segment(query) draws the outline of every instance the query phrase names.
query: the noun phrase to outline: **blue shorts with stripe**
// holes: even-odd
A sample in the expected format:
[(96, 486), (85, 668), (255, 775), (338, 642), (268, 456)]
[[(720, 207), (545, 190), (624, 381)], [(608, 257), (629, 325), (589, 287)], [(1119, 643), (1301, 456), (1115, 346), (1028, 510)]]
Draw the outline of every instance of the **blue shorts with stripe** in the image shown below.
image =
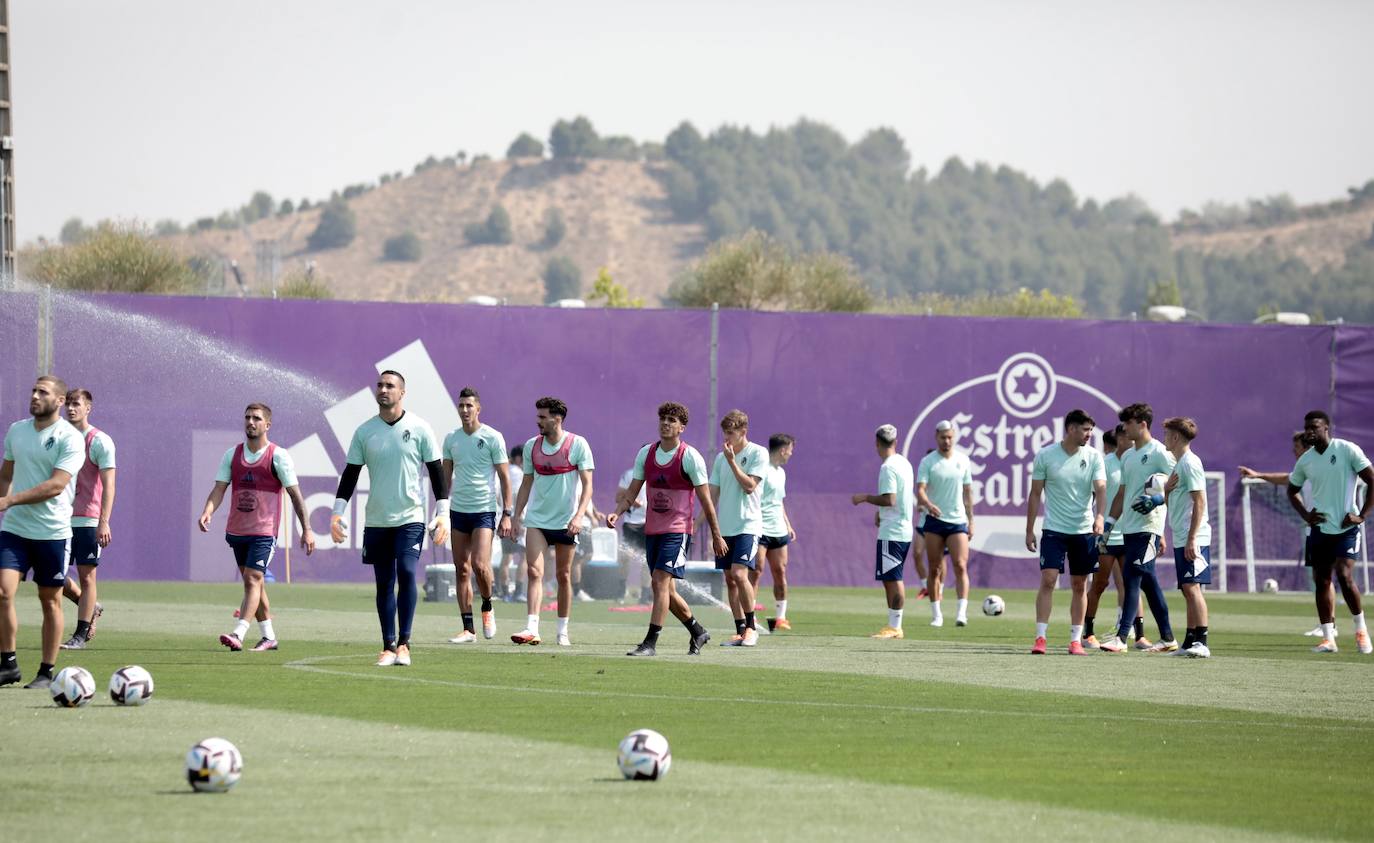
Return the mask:
[(904, 565), (912, 543), (879, 539), (876, 544), (875, 574), (874, 578), (878, 581), (901, 581), (903, 577)]
[(97, 539), (97, 527), (83, 527), (73, 526), (70, 548), (70, 563), (80, 566), (98, 567), (101, 549)]
[(1205, 585), (1211, 583), (1210, 547), (1204, 546), (1199, 548), (1194, 561), (1190, 562), (1185, 557), (1185, 550), (1181, 548), (1174, 548), (1174, 554), (1177, 583), (1181, 586), (1185, 584), (1198, 584)]
[(0, 531), (0, 568), (19, 571), (23, 580), (32, 569), (34, 582), (41, 587), (61, 587), (66, 579), (69, 539), (40, 540), (25, 538), (7, 531)]
[(1305, 563), (1310, 566), (1314, 564), (1329, 565), (1343, 559), (1358, 559), (1360, 555), (1361, 536), (1359, 525), (1338, 534), (1327, 534), (1316, 528), (1311, 529), (1305, 544)]
[(650, 570), (663, 570), (676, 579), (682, 579), (685, 575), (685, 566), (692, 537), (685, 533), (666, 533), (662, 534), (645, 535), (646, 559)]
[(715, 560), (717, 570), (727, 570), (734, 565), (743, 565), (751, 570), (755, 569), (755, 558), (757, 550), (759, 537), (751, 534), (742, 534), (734, 536), (724, 536), (727, 546), (727, 554), (723, 556), (717, 556)]
[(1071, 576), (1085, 576), (1094, 572), (1098, 568), (1097, 538), (1096, 534), (1070, 534), (1049, 530), (1042, 530), (1040, 544), (1040, 570), (1052, 569), (1063, 573), (1066, 559)]
[(226, 533), (226, 541), (233, 550), (238, 567), (266, 572), (274, 555), (276, 543), (275, 537), (265, 536), (243, 536)]

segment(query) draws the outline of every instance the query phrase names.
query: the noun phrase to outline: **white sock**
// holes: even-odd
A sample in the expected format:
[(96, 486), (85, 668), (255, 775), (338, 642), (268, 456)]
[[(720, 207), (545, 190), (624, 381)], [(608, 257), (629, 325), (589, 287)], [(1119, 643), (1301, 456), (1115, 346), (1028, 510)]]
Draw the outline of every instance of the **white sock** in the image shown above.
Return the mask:
[(784, 599), (775, 601), (776, 613), (776, 617), (783, 620), (786, 616), (787, 606), (788, 601)]
[(271, 617), (259, 623), (262, 636), (271, 640), (275, 640), (275, 636), (273, 628), (273, 623)]
[(539, 629), (539, 614), (531, 614), (527, 616), (527, 622), (526, 631), (532, 632), (537, 634)]
[(1040, 623), (1042, 622), (1036, 622), (1036, 638), (1043, 638), (1047, 637), (1048, 622)]
[(1321, 625), (1323, 632), (1323, 638), (1330, 640), (1334, 640), (1335, 636), (1335, 624), (1334, 623), (1322, 623)]
[(889, 627), (901, 630), (902, 626), (903, 609), (889, 609)]
[(566, 635), (568, 631), (569, 617), (559, 617), (557, 620), (557, 634), (562, 635)]
[(942, 612), (941, 603), (938, 601), (932, 601), (930, 605), (932, 617), (933, 620), (942, 620)]
[(242, 641), (250, 626), (250, 621), (241, 617), (236, 624), (233, 633), (234, 636)]
[(965, 618), (967, 614), (967, 610), (968, 598), (957, 598), (957, 618)]
[(1071, 642), (1081, 642), (1082, 639), (1083, 625), (1071, 625), (1070, 628)]
[(1367, 631), (1365, 616), (1363, 612), (1353, 615), (1356, 632)]

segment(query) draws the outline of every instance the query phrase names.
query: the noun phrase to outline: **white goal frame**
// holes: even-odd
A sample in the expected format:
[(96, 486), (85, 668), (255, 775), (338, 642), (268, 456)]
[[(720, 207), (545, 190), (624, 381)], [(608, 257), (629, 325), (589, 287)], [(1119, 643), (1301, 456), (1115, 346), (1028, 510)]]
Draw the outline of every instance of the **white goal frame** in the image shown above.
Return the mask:
[[(1250, 490), (1255, 487), (1264, 487), (1272, 484), (1257, 478), (1241, 478), (1242, 499), (1241, 503), (1245, 552), (1247, 589), (1251, 594), (1257, 591), (1256, 584), (1253, 521)], [(1359, 566), (1361, 570), (1361, 591), (1365, 594), (1370, 594), (1370, 569), (1365, 527), (1360, 525), (1360, 553)], [(1362, 481), (1357, 481), (1355, 495), (1357, 506), (1361, 504), (1369, 490)], [(1305, 544), (1307, 530), (1304, 526), (1294, 527)], [(1305, 564), (1301, 554), (1290, 563), (1300, 567)], [(1259, 560), (1264, 564), (1285, 564), (1284, 560), (1266, 560)]]

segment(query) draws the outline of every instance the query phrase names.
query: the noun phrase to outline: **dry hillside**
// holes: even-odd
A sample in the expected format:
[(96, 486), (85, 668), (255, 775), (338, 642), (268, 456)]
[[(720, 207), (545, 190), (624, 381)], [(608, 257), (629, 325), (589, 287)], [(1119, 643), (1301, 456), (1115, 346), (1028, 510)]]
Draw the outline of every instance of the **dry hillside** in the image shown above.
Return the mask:
[[(492, 295), (517, 303), (542, 303), (544, 294), (541, 273), (550, 256), (569, 256), (581, 270), (585, 292), (602, 266), (632, 293), (657, 304), (674, 277), (706, 247), (702, 227), (675, 222), (667, 206), (665, 192), (645, 163), (593, 159), (582, 164), (532, 160), (485, 161), (463, 166), (436, 166), (381, 186), (348, 201), (357, 218), (357, 238), (345, 248), (309, 252), (305, 242), (318, 223), (319, 209), (263, 220), (236, 231), (215, 230), (190, 233), (173, 238), (186, 252), (236, 258), (253, 293), (264, 291), (271, 280), (258, 277), (254, 241), (279, 241), (283, 274), (302, 268), (312, 259), (338, 297), (356, 299), (461, 301), (474, 294)], [(462, 234), (466, 224), (483, 222), (495, 203), (503, 205), (511, 217), (514, 242), (508, 245), (469, 245)], [(422, 259), (413, 263), (382, 260), (386, 239), (411, 230), (422, 240)], [(561, 211), (568, 229), (562, 242), (550, 250), (541, 247), (545, 212), (552, 207)]]
[(1306, 219), (1269, 227), (1245, 227), (1210, 233), (1176, 232), (1171, 236), (1174, 249), (1189, 247), (1205, 252), (1235, 255), (1244, 254), (1266, 244), (1272, 245), (1285, 255), (1295, 256), (1315, 271), (1334, 265), (1344, 264), (1346, 252), (1351, 246), (1371, 238), (1374, 227), (1374, 206), (1354, 209), (1342, 214), (1321, 218)]

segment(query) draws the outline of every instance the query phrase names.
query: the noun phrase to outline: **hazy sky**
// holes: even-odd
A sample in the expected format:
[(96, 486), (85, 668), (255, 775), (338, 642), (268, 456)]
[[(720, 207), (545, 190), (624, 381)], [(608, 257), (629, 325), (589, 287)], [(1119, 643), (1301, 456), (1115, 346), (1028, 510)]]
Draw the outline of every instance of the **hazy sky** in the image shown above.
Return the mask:
[(915, 165), (936, 169), (951, 155), (1013, 166), (1041, 180), (1064, 176), (1080, 195), (1103, 199), (1133, 191), (1167, 216), (1212, 199), (1235, 201), (1287, 191), (1302, 203), (1334, 198), (1374, 177), (1374, 2), (960, 2), (757, 0), (673, 2), (477, 2), (318, 0), (11, 0), (18, 229), (21, 242), (55, 234), (67, 217), (191, 220), (243, 204), (256, 188), (280, 197), (319, 199), (337, 188), (462, 150), (499, 156), (521, 130), (545, 139), (554, 120), (585, 113), (602, 133), (658, 140), (685, 118), (705, 132), (727, 122), (764, 130), (805, 116), (832, 124), (852, 141), (871, 128), (890, 125), (906, 139)]

